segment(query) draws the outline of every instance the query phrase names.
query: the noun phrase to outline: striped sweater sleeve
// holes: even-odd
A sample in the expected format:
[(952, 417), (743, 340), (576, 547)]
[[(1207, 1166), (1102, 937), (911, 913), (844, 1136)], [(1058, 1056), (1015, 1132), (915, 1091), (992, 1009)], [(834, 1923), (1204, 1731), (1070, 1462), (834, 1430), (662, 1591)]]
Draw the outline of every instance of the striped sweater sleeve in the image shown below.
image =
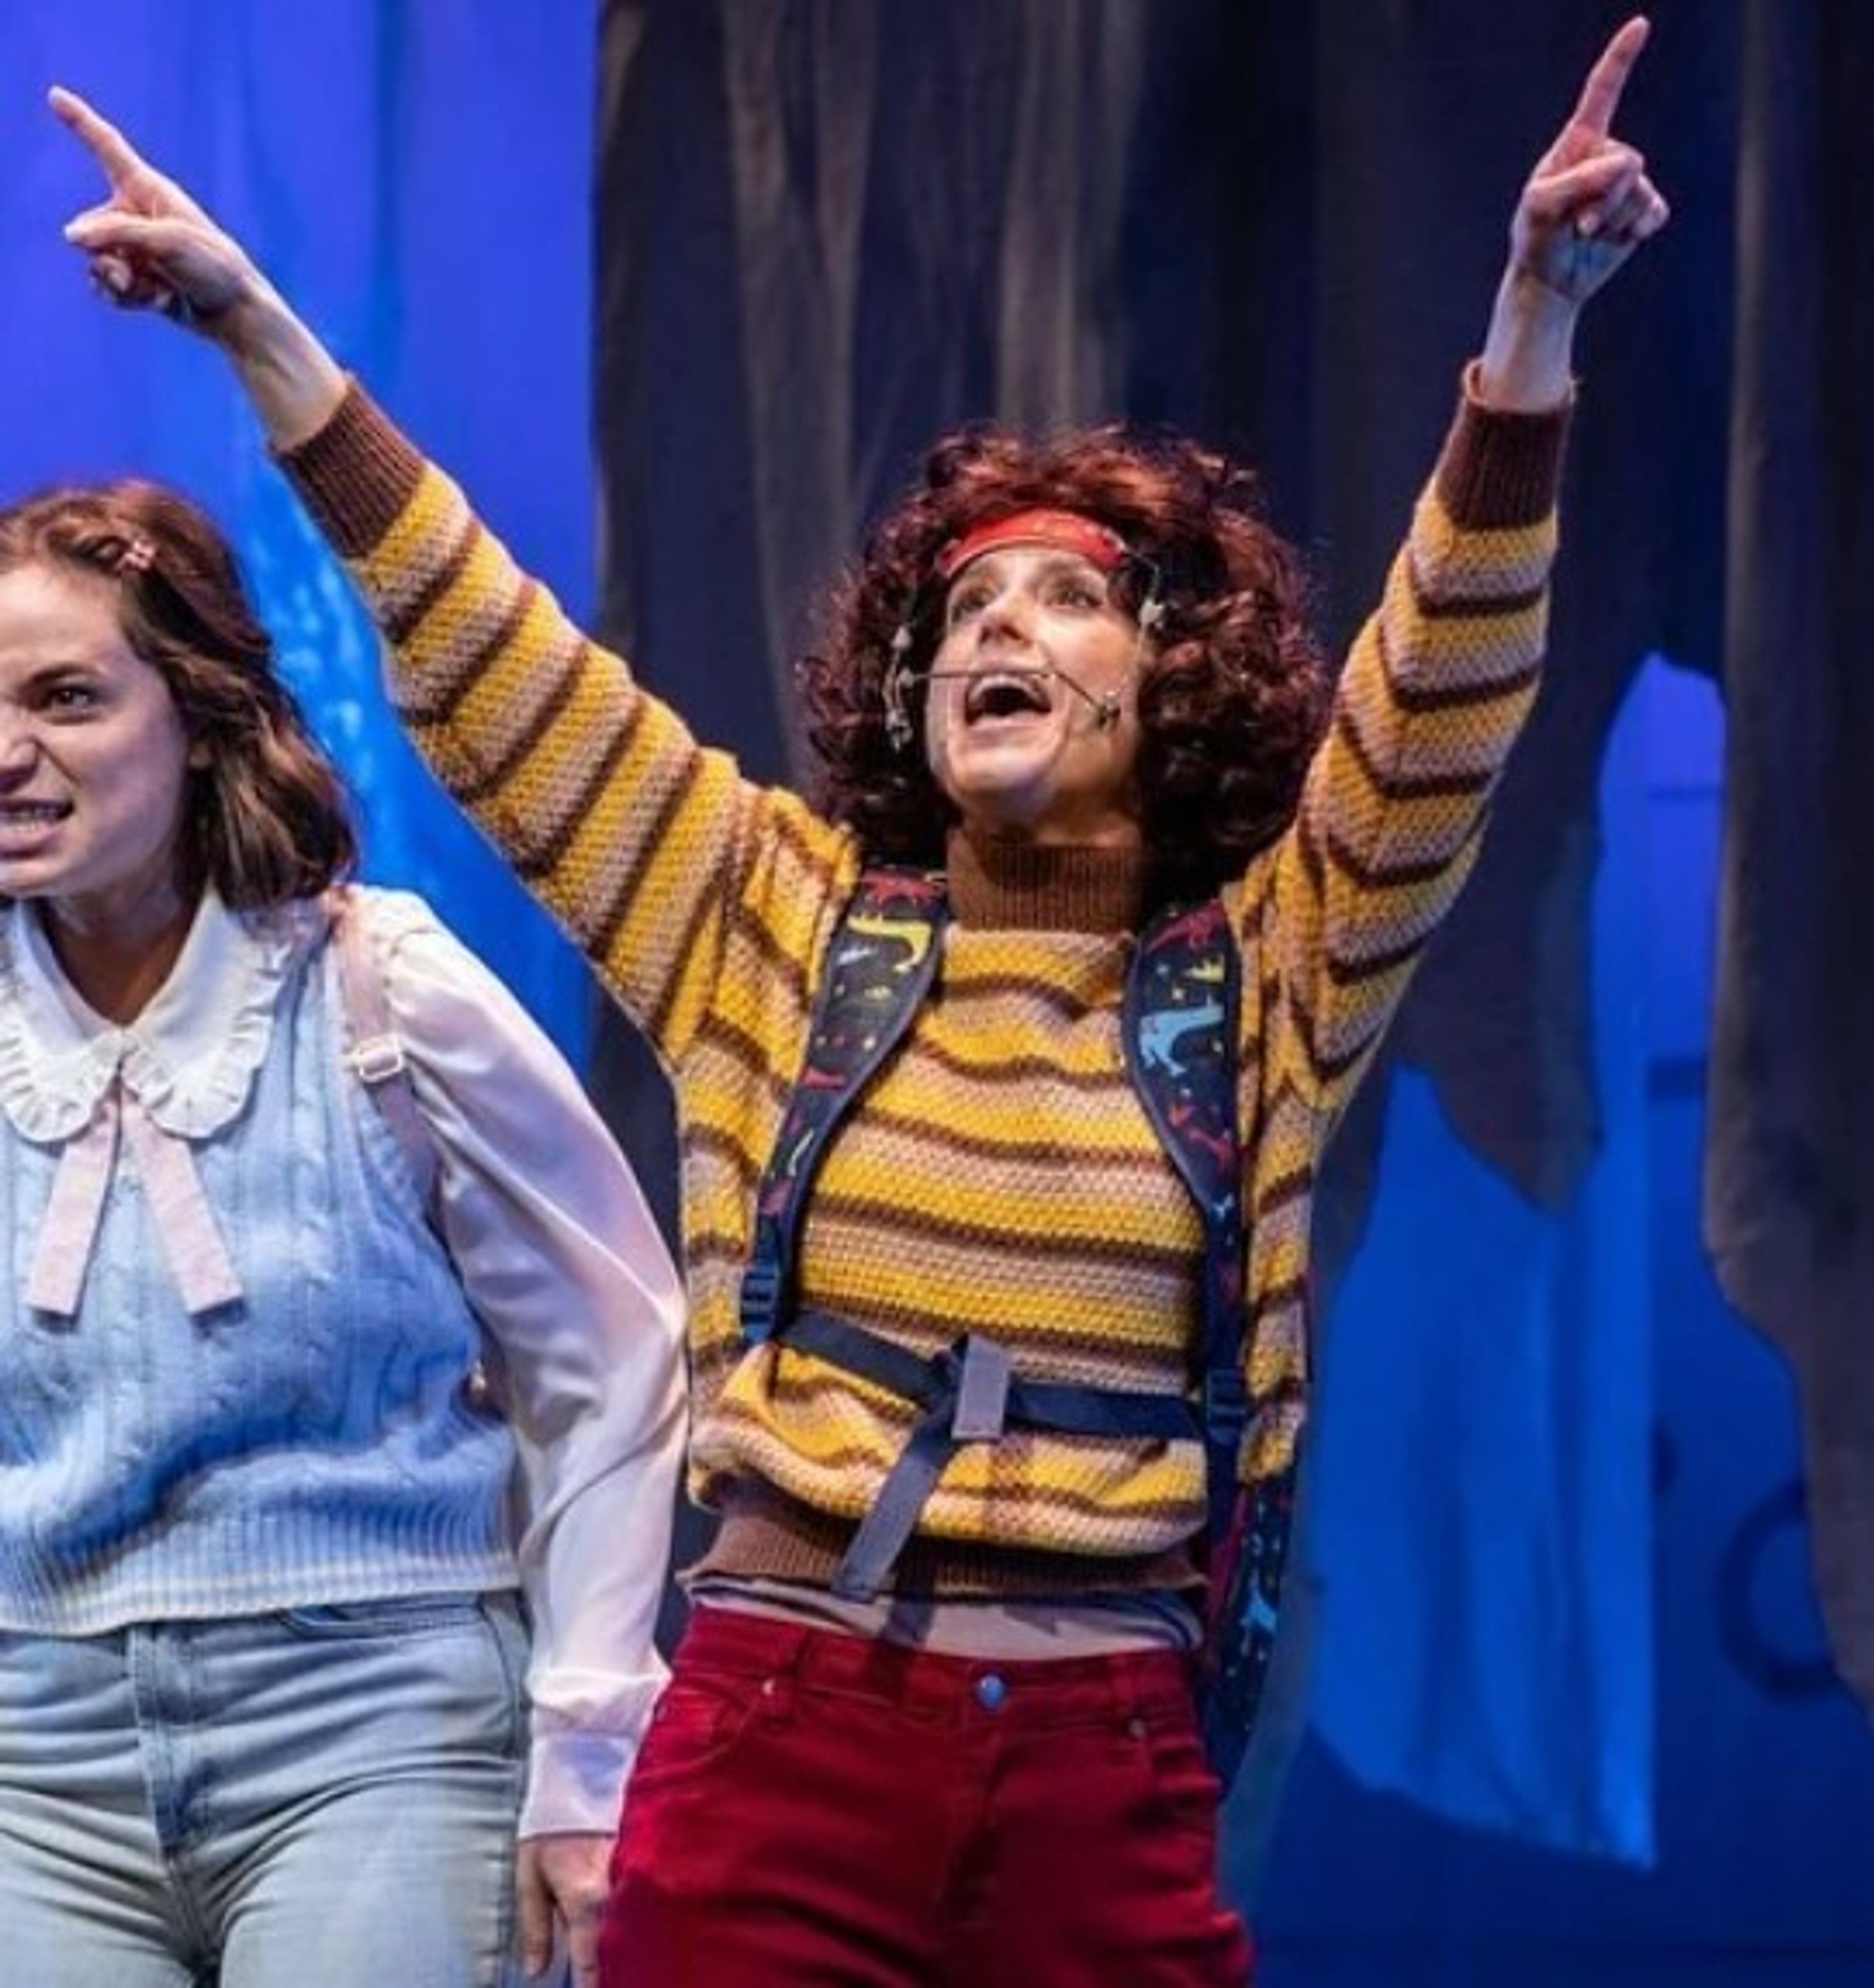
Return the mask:
[(391, 697), (417, 746), (441, 779), (593, 962), (603, 980), (671, 1066), (682, 1061), (713, 999), (729, 921), (739, 908), (775, 924), (766, 943), (787, 955), (807, 948), (836, 879), (854, 868), (843, 837), (789, 794), (745, 782), (727, 755), (699, 746), (673, 711), (642, 689), (623, 660), (585, 637), (543, 585), (520, 570), (448, 478), (423, 458), (354, 382), (331, 421), (281, 461), (315, 519), (346, 563), (386, 642)]
[(1359, 633), (1341, 677), (1327, 732), (1307, 775), (1294, 823), (1247, 879), (1243, 909), (1288, 1023), (1265, 1043), (1270, 1079), (1330, 1116), (1344, 1107), (1399, 1001), (1423, 948), (1473, 867), (1493, 789), (1534, 699), (1546, 632), (1548, 576), (1556, 546), (1555, 501), (1566, 415), (1494, 413), (1466, 390), (1434, 475), (1417, 503), (1407, 541), (1394, 560), (1380, 605)]

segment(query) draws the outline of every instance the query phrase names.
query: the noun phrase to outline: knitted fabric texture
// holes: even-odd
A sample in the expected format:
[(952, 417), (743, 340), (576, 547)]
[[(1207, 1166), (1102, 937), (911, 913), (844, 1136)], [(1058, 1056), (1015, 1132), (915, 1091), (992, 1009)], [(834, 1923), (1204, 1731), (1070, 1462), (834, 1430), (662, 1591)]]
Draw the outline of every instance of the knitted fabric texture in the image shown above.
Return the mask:
[[(661, 1057), (678, 1100), (695, 1390), (692, 1489), (706, 1502), (744, 1483), (841, 1523), (859, 1519), (905, 1442), (908, 1405), (776, 1344), (745, 1352), (736, 1308), (757, 1185), (797, 1070), (825, 947), (864, 860), (854, 838), (785, 791), (756, 787), (577, 630), (356, 387), (329, 425), (286, 462), (389, 640), (394, 698), (434, 769), (578, 942)], [(1466, 396), (1375, 614), (1355, 642), (1294, 825), (1223, 894), (1244, 968), (1240, 1069), (1251, 1384), (1277, 1400), (1245, 1439), (1246, 1474), (1287, 1466), (1306, 1412), (1311, 1202), (1323, 1144), (1473, 859), (1491, 789), (1536, 694), (1564, 418), (1490, 413)], [(929, 1354), (970, 1330), (996, 1336), (1033, 1378), (1176, 1392), (1190, 1385), (1200, 1228), (1127, 1077), (1119, 1016), (1130, 939), (1114, 931), (1047, 929), (979, 889), (948, 931), (938, 986), (903, 1046), (830, 1147), (804, 1225), (800, 1297)], [(924, 1510), (922, 1533), (957, 1547), (1142, 1564), (1200, 1533), (1206, 1514), (1201, 1446), (1013, 1433), (958, 1455)]]

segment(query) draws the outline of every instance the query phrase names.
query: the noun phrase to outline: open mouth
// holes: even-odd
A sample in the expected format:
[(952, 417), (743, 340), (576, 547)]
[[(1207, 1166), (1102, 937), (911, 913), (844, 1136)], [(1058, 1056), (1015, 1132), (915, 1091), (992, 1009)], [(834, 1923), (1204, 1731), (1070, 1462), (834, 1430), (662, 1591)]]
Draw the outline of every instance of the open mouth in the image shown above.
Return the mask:
[(50, 825), (63, 819), (69, 812), (69, 804), (52, 803), (0, 803), (0, 829), (26, 829)]
[(1049, 714), (1052, 708), (1047, 673), (1036, 669), (987, 671), (973, 678), (966, 690), (963, 715), (967, 724)]

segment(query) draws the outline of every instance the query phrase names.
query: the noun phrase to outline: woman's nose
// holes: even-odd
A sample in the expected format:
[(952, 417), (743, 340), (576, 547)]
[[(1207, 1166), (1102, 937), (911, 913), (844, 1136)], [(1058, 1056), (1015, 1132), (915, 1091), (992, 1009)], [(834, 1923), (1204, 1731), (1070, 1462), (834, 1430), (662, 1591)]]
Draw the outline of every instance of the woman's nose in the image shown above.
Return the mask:
[(31, 770), (36, 761), (37, 741), (30, 724), (17, 713), (0, 711), (0, 777), (12, 781)]
[(979, 627), (984, 636), (1027, 637), (1032, 627), (1031, 604), (1020, 588), (1006, 587), (985, 606), (979, 618)]

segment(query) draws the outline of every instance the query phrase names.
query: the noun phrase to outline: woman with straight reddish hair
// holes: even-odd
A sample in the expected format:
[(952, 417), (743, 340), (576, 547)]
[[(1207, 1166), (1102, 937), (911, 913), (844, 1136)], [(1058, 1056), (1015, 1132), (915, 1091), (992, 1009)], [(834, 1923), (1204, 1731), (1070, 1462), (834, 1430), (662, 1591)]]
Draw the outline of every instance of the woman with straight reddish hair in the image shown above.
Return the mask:
[(1309, 1208), (1321, 1150), (1473, 855), (1493, 786), (1537, 688), (1579, 308), (1666, 219), (1666, 205), (1612, 122), (1646, 25), (1615, 35), (1523, 190), (1486, 339), (1385, 593), (1328, 700), (1295, 558), (1258, 517), (1240, 472), (1192, 444), (970, 434), (942, 446), (842, 587), (803, 687), (824, 776), (816, 801), (755, 786), (567, 620), (208, 217), (77, 99), (54, 103), (105, 171), (109, 198), (67, 230), (110, 296), (178, 317), (227, 353), (314, 518), (346, 560), (387, 640), (394, 698), (430, 762), (586, 952), (664, 1062), (680, 1106), (694, 1403), (691, 1483), (722, 1524), (689, 1582), (692, 1620), (624, 1804), (600, 1958), (611, 1988), (1023, 1983), (1025, 1988), (1221, 1988), (1249, 1977), (1249, 1936), (1217, 1889), (1216, 1801), (1268, 1662), (1307, 1391)]

